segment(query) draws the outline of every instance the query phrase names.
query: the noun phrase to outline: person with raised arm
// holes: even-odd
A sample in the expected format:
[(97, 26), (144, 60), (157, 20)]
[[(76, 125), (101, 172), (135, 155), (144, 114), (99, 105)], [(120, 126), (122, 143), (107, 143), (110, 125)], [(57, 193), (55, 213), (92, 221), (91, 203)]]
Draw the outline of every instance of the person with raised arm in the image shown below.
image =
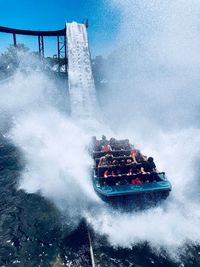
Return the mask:
[(107, 155), (101, 157), (99, 161), (98, 167), (107, 166), (111, 165), (112, 163), (112, 161), (113, 155), (109, 154), (105, 154)]

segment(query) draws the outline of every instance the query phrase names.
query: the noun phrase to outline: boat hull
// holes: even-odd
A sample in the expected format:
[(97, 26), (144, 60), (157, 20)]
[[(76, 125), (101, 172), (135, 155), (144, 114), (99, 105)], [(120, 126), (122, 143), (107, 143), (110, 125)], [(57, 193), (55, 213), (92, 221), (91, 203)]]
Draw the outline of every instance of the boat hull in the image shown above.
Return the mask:
[(161, 201), (168, 197), (171, 190), (171, 185), (165, 177), (164, 172), (158, 176), (160, 176), (160, 181), (158, 182), (147, 183), (139, 184), (135, 184), (115, 185), (111, 186), (105, 185), (100, 185), (99, 180), (94, 174), (93, 179), (93, 183), (94, 189), (101, 199), (106, 202), (112, 205), (116, 206), (139, 207), (154, 206)]

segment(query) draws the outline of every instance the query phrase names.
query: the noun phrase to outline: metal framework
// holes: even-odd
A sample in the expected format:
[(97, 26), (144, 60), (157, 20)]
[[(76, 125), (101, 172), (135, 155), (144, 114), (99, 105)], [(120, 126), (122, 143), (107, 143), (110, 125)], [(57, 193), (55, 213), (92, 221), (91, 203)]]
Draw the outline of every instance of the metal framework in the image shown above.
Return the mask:
[(4, 33), (8, 33), (13, 35), (13, 45), (17, 47), (17, 35), (21, 35), (36, 36), (38, 37), (38, 49), (39, 55), (41, 60), (43, 60), (45, 55), (44, 42), (44, 37), (47, 37), (52, 36), (57, 37), (57, 44), (58, 50), (57, 48), (58, 55), (57, 53), (58, 62), (59, 66), (58, 71), (61, 72), (61, 66), (64, 60), (65, 68), (66, 72), (67, 70), (67, 60), (66, 33), (66, 28), (60, 30), (52, 31), (41, 31), (23, 30), (5, 27), (0, 26), (0, 32)]
[(57, 47), (58, 51), (57, 52), (58, 58), (58, 62), (59, 66), (58, 67), (58, 71), (61, 72), (61, 66), (64, 60), (65, 70), (66, 72), (67, 70), (67, 46), (66, 35), (64, 36), (57, 36)]
[[(59, 68), (58, 66), (58, 71), (61, 72), (61, 67), (64, 61), (65, 69), (66, 73), (67, 71), (67, 66), (68, 62), (67, 57), (67, 45), (66, 28), (60, 30), (50, 31), (40, 31), (24, 30), (11, 28), (5, 27), (0, 26), (0, 32), (4, 33), (8, 33), (13, 35), (13, 45), (17, 47), (17, 35), (22, 35), (37, 36), (38, 38), (38, 49), (39, 55), (41, 60), (43, 60), (45, 55), (44, 42), (44, 37), (52, 36), (57, 37), (57, 56), (58, 62)], [(85, 24), (86, 28), (88, 28), (88, 19), (86, 18), (83, 23)]]

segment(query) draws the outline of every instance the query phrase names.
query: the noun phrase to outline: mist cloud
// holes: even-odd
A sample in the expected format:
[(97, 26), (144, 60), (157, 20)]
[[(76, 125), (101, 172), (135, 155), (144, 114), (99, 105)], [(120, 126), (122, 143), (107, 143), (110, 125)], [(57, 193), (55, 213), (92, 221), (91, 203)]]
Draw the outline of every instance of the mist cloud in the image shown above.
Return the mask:
[[(124, 118), (134, 122), (139, 127), (149, 126), (149, 118), (151, 123), (158, 125), (158, 128), (181, 127), (192, 125), (195, 127), (200, 125), (197, 114), (199, 111), (199, 69), (200, 65), (199, 48), (199, 26), (200, 21), (199, 17), (200, 5), (198, 1), (122, 1), (113, 0), (108, 3), (121, 11), (121, 28), (117, 40), (116, 47), (120, 47), (108, 58), (106, 72), (109, 81), (108, 90), (108, 94), (103, 96), (107, 105), (108, 113), (114, 119), (119, 117), (122, 122)], [(110, 110), (109, 105), (111, 99), (113, 99), (121, 106), (116, 105)]]
[(19, 72), (15, 76), (12, 81), (0, 87), (0, 100), (2, 112), (7, 112), (12, 121), (12, 125), (9, 135), (14, 143), (22, 150), (26, 163), (26, 167), (19, 182), (19, 187), (31, 193), (39, 193), (54, 201), (58, 207), (72, 216), (85, 217), (97, 232), (106, 236), (112, 246), (128, 247), (146, 241), (159, 252), (164, 247), (172, 257), (176, 257), (179, 251), (183, 252), (186, 244), (200, 244), (199, 227), (200, 222), (199, 205), (199, 159), (200, 133), (198, 116), (199, 108), (199, 68), (200, 63), (198, 53), (199, 39), (198, 32), (200, 4), (196, 1), (122, 1), (114, 0), (109, 2), (109, 9), (113, 5), (121, 11), (122, 23), (116, 47), (120, 44), (120, 48), (108, 57), (107, 64), (105, 71), (108, 79), (108, 86), (105, 91), (100, 94), (102, 99), (102, 108), (107, 125), (102, 124), (102, 128), (97, 130), (98, 134), (103, 133), (111, 126), (114, 135), (120, 138), (127, 138), (147, 155), (152, 155), (155, 159), (158, 169), (166, 172), (169, 179), (172, 183), (173, 191), (165, 203), (148, 211), (126, 214), (111, 210), (99, 200), (92, 189), (89, 168), (91, 160), (86, 149), (91, 136), (95, 132), (89, 130), (92, 120), (80, 124), (70, 118), (62, 111), (65, 99), (54, 83), (43, 74), (34, 72), (27, 76)]
[(106, 2), (110, 8), (118, 8), (121, 14), (121, 26), (116, 44), (116, 48), (106, 61), (105, 68), (105, 76), (108, 82), (106, 88), (100, 94), (102, 106), (107, 120), (115, 133), (122, 138), (125, 136), (148, 156), (153, 156), (159, 170), (166, 171), (166, 175), (172, 184), (172, 192), (167, 201), (158, 207), (147, 211), (130, 214), (123, 214), (106, 210), (102, 210), (94, 221), (89, 213), (88, 220), (93, 226), (95, 230), (106, 235), (110, 243), (115, 246), (129, 247), (147, 241), (155, 251), (161, 252), (163, 247), (175, 260), (184, 252), (187, 244), (200, 244), (200, 237), (198, 233), (198, 226), (200, 222), (200, 215), (198, 210), (199, 200), (199, 164), (200, 160), (199, 153), (200, 142), (199, 105), (200, 94), (199, 89), (200, 82), (199, 75), (200, 64), (199, 49), (199, 28), (200, 20), (199, 16), (200, 6), (199, 1), (128, 1), (111, 0)]

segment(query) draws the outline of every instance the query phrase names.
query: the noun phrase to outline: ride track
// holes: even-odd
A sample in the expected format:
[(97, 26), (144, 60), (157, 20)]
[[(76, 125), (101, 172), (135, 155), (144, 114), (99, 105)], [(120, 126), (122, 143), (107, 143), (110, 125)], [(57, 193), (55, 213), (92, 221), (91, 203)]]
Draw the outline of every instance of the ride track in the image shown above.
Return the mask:
[(66, 34), (66, 30), (65, 28), (60, 30), (50, 31), (39, 31), (27, 30), (23, 30), (19, 29), (11, 28), (0, 26), (0, 32), (7, 33), (23, 35), (40, 36), (65, 36)]
[[(59, 66), (58, 69), (59, 74), (61, 71), (62, 59), (64, 59), (64, 63), (66, 72), (67, 72), (68, 63), (67, 56), (67, 45), (66, 26), (62, 29), (58, 30), (46, 31), (41, 31), (27, 30), (12, 28), (1, 26), (0, 27), (0, 33), (5, 33), (14, 35), (13, 36), (13, 44), (16, 48), (17, 46), (17, 35), (36, 36), (38, 37), (38, 50), (40, 58), (43, 59), (44, 57), (44, 37), (57, 37), (57, 57)], [(88, 19), (85, 19), (83, 23), (88, 29)]]
[(16, 35), (36, 36), (38, 37), (38, 50), (40, 58), (43, 59), (44, 57), (44, 37), (57, 37), (57, 57), (59, 66), (58, 68), (59, 74), (61, 71), (61, 66), (62, 64), (61, 59), (64, 59), (65, 64), (65, 68), (67, 71), (67, 56), (66, 37), (66, 28), (60, 30), (48, 31), (40, 31), (26, 30), (11, 28), (0, 26), (0, 31), (1, 33), (5, 33), (12, 34), (13, 36), (13, 44), (16, 48), (17, 46), (17, 39)]

